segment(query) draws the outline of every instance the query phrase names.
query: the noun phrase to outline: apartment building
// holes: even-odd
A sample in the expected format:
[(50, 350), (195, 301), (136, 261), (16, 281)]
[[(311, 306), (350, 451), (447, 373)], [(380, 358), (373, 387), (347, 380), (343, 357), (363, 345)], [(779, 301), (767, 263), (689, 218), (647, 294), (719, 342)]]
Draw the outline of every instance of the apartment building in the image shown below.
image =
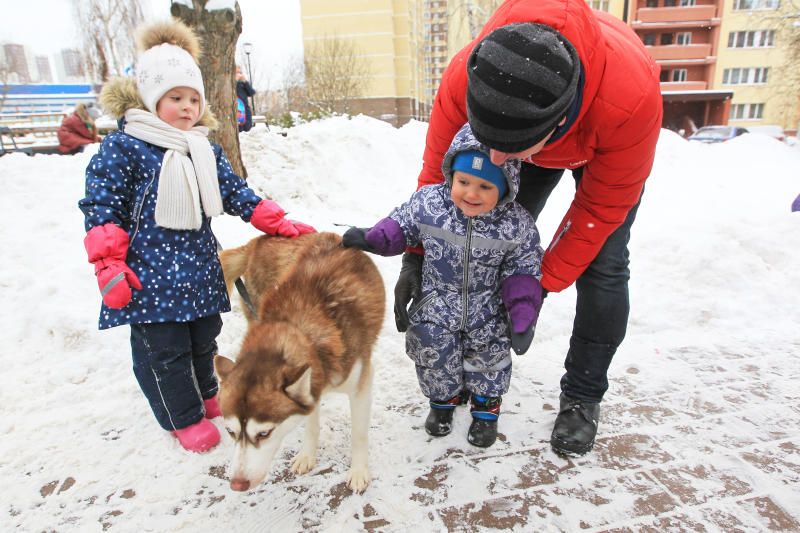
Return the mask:
[(361, 113), (380, 118), (396, 125), (402, 124), (417, 115), (419, 96), (426, 89), (417, 73), (422, 69), (425, 58), (416, 54), (417, 42), (420, 38), (423, 16), (407, 0), (340, 0), (336, 2), (325, 0), (300, 0), (304, 48), (308, 49), (327, 39), (342, 39), (354, 44), (357, 59), (366, 64), (366, 82), (362, 96), (350, 104), (351, 113)]
[(732, 91), (733, 95), (728, 119), (729, 123), (745, 127), (766, 124), (778, 124), (789, 130), (796, 130), (798, 121), (798, 106), (800, 102), (800, 90), (796, 87), (788, 87), (781, 75), (786, 63), (787, 44), (782, 42), (781, 23), (779, 8), (782, 0), (728, 0), (724, 7), (721, 27), (719, 65), (714, 77), (714, 86)]
[[(786, 0), (586, 0), (590, 7), (610, 13), (628, 23), (639, 36), (661, 68), (661, 86), (664, 102), (664, 127), (688, 133), (703, 125), (735, 123), (746, 127), (758, 124), (778, 124), (790, 133), (796, 131), (800, 113), (799, 89), (782, 83), (780, 73), (785, 64), (788, 43), (781, 42), (780, 21), (775, 15)], [(412, 118), (427, 120), (442, 75), (451, 57), (477, 34), (501, 0), (343, 0), (335, 3), (322, 0), (301, 0), (302, 23), (305, 45), (332, 34), (353, 40), (363, 52), (362, 57), (369, 62), (371, 80), (364, 95), (353, 109), (400, 125)]]
[(664, 104), (664, 127), (677, 131), (683, 130), (687, 135), (704, 124), (726, 124), (729, 113), (733, 92), (729, 90), (716, 90), (714, 81), (718, 60), (720, 30), (724, 0), (638, 0), (632, 6), (630, 25), (641, 38), (651, 55), (661, 67), (661, 88)]

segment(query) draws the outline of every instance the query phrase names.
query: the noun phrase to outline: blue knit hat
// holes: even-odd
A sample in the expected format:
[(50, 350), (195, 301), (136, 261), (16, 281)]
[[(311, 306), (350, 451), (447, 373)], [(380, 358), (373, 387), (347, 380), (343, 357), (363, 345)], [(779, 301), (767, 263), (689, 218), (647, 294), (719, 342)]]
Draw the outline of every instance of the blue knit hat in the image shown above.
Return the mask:
[(490, 182), (498, 188), (498, 199), (504, 198), (508, 189), (507, 181), (502, 169), (491, 162), (489, 156), (478, 150), (466, 150), (456, 154), (453, 160), (451, 168), (453, 172), (460, 171), (480, 178)]

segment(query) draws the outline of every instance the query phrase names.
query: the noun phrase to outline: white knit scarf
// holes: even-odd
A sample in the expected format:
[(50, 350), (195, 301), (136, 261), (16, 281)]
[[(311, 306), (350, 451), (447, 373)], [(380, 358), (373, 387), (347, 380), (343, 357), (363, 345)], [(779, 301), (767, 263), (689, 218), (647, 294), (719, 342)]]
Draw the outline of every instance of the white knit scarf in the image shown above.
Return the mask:
[(212, 217), (223, 213), (223, 209), (216, 167), (216, 162), (212, 148), (207, 138), (209, 128), (197, 126), (188, 131), (183, 131), (168, 124), (149, 112), (137, 109), (130, 109), (125, 114), (125, 133), (149, 143), (167, 149), (161, 167), (156, 203), (155, 221), (159, 227), (180, 230), (198, 230), (201, 226), (204, 212), (206, 216)]

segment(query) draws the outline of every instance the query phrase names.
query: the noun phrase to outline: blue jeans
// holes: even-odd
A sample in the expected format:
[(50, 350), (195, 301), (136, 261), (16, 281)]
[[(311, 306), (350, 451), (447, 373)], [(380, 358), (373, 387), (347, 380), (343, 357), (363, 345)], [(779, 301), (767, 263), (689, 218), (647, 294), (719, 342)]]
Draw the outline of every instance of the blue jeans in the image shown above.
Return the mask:
[(221, 330), (222, 322), (220, 315), (216, 314), (189, 322), (173, 322), (131, 325), (131, 343), (134, 374), (159, 424), (166, 430), (182, 429), (199, 421), (204, 415), (203, 400), (211, 398), (217, 394), (218, 385), (213, 366), (213, 358), (217, 351), (216, 339)]
[[(595, 258), (576, 281), (577, 298), (576, 311), (570, 343), (565, 362), (566, 373), (561, 377), (561, 391), (571, 398), (595, 402), (601, 401), (608, 387), (607, 372), (615, 352), (625, 337), (630, 307), (629, 303), (628, 282), (630, 277), (628, 244), (631, 230), (639, 205), (639, 201), (628, 214), (624, 222), (608, 238)], [(520, 190), (516, 200), (537, 219), (550, 194), (562, 177), (563, 169), (547, 169), (523, 163), (520, 178)], [(582, 167), (571, 171), (577, 187), (582, 175)]]

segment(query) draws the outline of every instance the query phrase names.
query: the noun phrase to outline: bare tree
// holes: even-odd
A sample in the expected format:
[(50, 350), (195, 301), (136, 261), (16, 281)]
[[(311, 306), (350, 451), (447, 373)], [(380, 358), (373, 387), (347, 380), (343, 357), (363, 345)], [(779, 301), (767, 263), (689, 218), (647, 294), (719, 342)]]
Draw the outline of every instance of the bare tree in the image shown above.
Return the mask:
[(471, 40), (478, 36), (481, 30), (495, 10), (501, 5), (503, 0), (459, 0), (448, 4), (450, 11), (449, 13), (451, 17), (466, 17)]
[(85, 53), (90, 77), (97, 81), (106, 81), (109, 77), (123, 75), (127, 66), (133, 64), (136, 54), (133, 32), (144, 19), (140, 0), (72, 0), (74, 13)]
[(368, 84), (370, 70), (369, 65), (352, 41), (333, 35), (324, 37), (306, 50), (304, 63), (305, 85), (309, 104), (319, 110), (327, 113), (340, 112), (349, 113), (351, 101), (362, 95)]
[(282, 73), (281, 86), (286, 104), (286, 111), (296, 111), (307, 98), (304, 88), (305, 82), (305, 67), (303, 57), (294, 54), (286, 63)]
[(171, 3), (171, 14), (193, 28), (201, 41), (203, 50), (199, 64), (205, 85), (205, 93), (207, 104), (219, 121), (219, 128), (211, 134), (211, 139), (221, 145), (235, 172), (244, 178), (248, 175), (242, 161), (236, 120), (235, 61), (236, 43), (242, 30), (242, 15), (237, 1), (234, 5), (234, 9), (224, 9), (206, 10), (205, 6), (208, 0), (192, 0), (192, 8), (184, 3)]

